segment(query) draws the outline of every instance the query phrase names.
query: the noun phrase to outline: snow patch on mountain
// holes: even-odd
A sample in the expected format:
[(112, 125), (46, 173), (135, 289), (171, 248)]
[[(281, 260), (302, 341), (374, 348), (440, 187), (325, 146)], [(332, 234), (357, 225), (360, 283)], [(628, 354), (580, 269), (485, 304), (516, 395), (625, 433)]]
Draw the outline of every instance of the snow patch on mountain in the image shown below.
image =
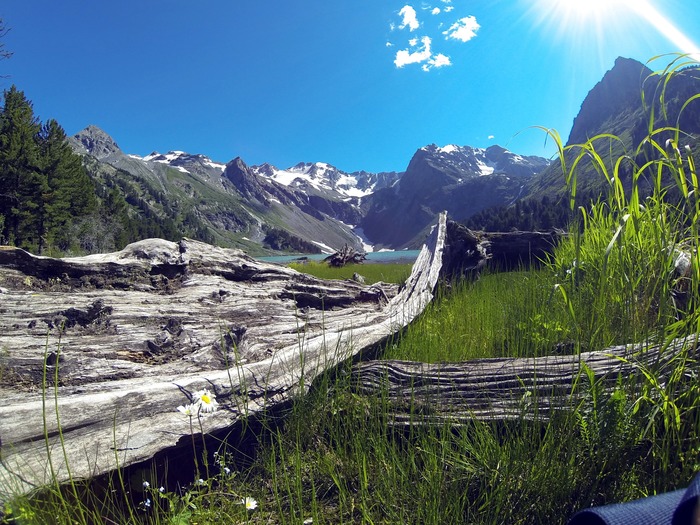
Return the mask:
[(165, 154), (155, 151), (144, 157), (132, 156), (147, 162), (154, 162), (166, 164), (184, 173), (191, 173), (185, 166), (190, 166), (199, 165), (214, 169), (222, 173), (225, 169), (225, 164), (215, 162), (204, 155), (198, 154), (190, 154), (186, 152), (178, 150), (172, 150)]
[(477, 165), (480, 171), (481, 176), (490, 175), (494, 173), (495, 169), (495, 164), (489, 161), (485, 161), (477, 157)]
[(359, 239), (362, 245), (363, 249), (366, 253), (370, 253), (374, 251), (374, 245), (370, 243), (369, 239), (366, 236), (363, 229), (359, 226), (350, 226), (353, 232)]
[(323, 192), (333, 191), (347, 198), (359, 198), (367, 196), (374, 191), (376, 184), (365, 185), (361, 187), (358, 175), (344, 172), (327, 163), (321, 162), (301, 163), (286, 169), (280, 169), (268, 164), (250, 167), (255, 173), (273, 180), (285, 186), (297, 187), (302, 189), (310, 187)]
[(322, 252), (326, 254), (332, 254), (336, 252), (336, 250), (329, 246), (323, 243), (316, 241), (310, 241), (314, 244), (321, 248)]
[(210, 160), (207, 160), (203, 162), (203, 163), (208, 166), (216, 169), (221, 170), (222, 174), (225, 169), (225, 164), (218, 163)]
[(452, 153), (459, 150), (459, 146), (453, 145), (455, 144), (451, 144), (445, 146), (441, 148), (439, 148), (440, 152), (445, 153)]
[(366, 236), (363, 229), (358, 225), (349, 224), (342, 221), (338, 219), (336, 219), (339, 223), (346, 227), (360, 242), (363, 250), (367, 253), (374, 252), (374, 246)]

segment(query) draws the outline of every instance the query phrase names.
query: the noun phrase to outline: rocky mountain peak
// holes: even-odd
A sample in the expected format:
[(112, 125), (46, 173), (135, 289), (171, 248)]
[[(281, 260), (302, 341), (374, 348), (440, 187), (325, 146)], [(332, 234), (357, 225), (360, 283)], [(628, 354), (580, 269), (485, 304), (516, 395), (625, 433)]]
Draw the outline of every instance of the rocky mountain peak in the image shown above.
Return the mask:
[(588, 139), (592, 130), (600, 130), (611, 115), (618, 114), (628, 108), (635, 108), (640, 106), (642, 98), (642, 92), (645, 88), (644, 81), (653, 71), (634, 59), (618, 57), (612, 69), (605, 73), (602, 79), (589, 91), (573, 124), (567, 144), (583, 143)]
[(252, 170), (258, 174), (269, 178), (273, 178), (277, 172), (281, 171), (273, 165), (269, 163), (263, 163), (263, 164), (251, 167)]
[(72, 137), (74, 145), (81, 151), (95, 157), (100, 160), (115, 154), (123, 153), (114, 140), (100, 128), (94, 125), (90, 125)]
[(495, 174), (518, 177), (529, 177), (543, 170), (549, 164), (546, 159), (538, 157), (524, 157), (511, 152), (500, 146), (494, 145), (486, 149), (467, 146), (448, 145), (443, 147), (432, 144), (417, 150), (399, 184), (403, 190), (411, 190), (417, 193), (434, 190), (450, 184), (459, 184), (469, 179)]
[(248, 167), (241, 157), (236, 158), (227, 163), (224, 169), (223, 176), (227, 178), (236, 188), (243, 197), (261, 202), (266, 202), (267, 193), (261, 180), (252, 169)]

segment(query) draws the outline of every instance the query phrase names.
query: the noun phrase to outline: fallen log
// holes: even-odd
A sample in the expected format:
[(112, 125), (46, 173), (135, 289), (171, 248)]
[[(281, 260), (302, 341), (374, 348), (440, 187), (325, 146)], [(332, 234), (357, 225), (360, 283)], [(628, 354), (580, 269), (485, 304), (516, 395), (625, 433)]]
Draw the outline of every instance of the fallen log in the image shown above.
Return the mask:
[(448, 278), (475, 277), (486, 266), (498, 271), (526, 268), (538, 264), (553, 252), (554, 248), (566, 234), (558, 230), (543, 232), (515, 231), (509, 232), (493, 232), (473, 231), (454, 221), (447, 221), (447, 239), (443, 260), (443, 274)]
[(345, 244), (343, 248), (322, 260), (332, 267), (342, 267), (348, 264), (360, 264), (366, 260), (366, 253), (356, 251), (355, 249)]
[(200, 420), (204, 434), (231, 427), (237, 421), (284, 402), (305, 391), (317, 375), (401, 330), (429, 304), (440, 272), (447, 220), (443, 213), (422, 250), (404, 287), (384, 284), (366, 286), (353, 281), (320, 280), (280, 266), (258, 262), (235, 250), (218, 248), (187, 239), (177, 243), (154, 239), (133, 243), (120, 252), (76, 258), (56, 259), (34, 256), (16, 248), (0, 247), (0, 428), (0, 502), (54, 481), (89, 477), (151, 458), (156, 452), (189, 442), (191, 424), (176, 408), (191, 402), (194, 392), (207, 388), (216, 396), (220, 409)]
[(505, 420), (537, 418), (546, 422), (555, 412), (575, 408), (590, 392), (591, 380), (600, 388), (609, 390), (615, 387), (620, 376), (628, 383), (633, 380), (644, 381), (643, 371), (654, 371), (654, 376), (662, 385), (676, 369), (679, 357), (688, 367), (700, 368), (698, 337), (674, 340), (669, 344), (641, 344), (616, 346), (599, 351), (583, 352), (576, 355), (555, 355), (536, 358), (504, 358), (480, 359), (459, 363), (440, 363), (432, 364), (391, 360), (380, 360), (355, 363), (351, 371), (351, 384), (358, 395), (378, 398), (384, 403), (390, 419), (395, 424), (447, 423), (457, 424), (472, 420)]

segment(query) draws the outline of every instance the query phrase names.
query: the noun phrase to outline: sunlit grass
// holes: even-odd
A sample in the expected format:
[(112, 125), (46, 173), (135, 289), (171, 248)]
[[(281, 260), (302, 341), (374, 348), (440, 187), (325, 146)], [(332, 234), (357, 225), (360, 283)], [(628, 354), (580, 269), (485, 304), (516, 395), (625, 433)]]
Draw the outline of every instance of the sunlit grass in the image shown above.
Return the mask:
[(380, 281), (390, 283), (402, 283), (407, 279), (411, 272), (412, 264), (369, 263), (357, 264), (349, 264), (342, 267), (333, 267), (323, 262), (310, 261), (303, 263), (290, 263), (290, 267), (300, 272), (305, 273), (324, 279), (337, 279), (342, 280), (351, 279), (355, 273), (359, 274), (364, 280), (366, 284), (373, 284)]
[(488, 357), (520, 357), (542, 355), (571, 347), (570, 342), (571, 331), (565, 311), (559, 299), (554, 293), (554, 277), (548, 272), (541, 269), (499, 274), (487, 274), (474, 282), (460, 282), (447, 289), (441, 289), (435, 301), (428, 306), (424, 315), (409, 326), (401, 336), (390, 344), (386, 354), (387, 358), (428, 362), (457, 361)]

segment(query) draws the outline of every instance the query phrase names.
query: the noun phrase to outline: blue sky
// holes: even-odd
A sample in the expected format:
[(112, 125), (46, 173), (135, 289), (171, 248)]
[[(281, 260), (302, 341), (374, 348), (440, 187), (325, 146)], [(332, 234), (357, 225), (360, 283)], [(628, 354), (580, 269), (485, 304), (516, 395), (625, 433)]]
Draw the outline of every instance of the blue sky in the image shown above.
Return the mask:
[(2, 89), (14, 84), (26, 93), (40, 119), (56, 118), (70, 135), (93, 123), (111, 135), (125, 152), (144, 155), (154, 151), (182, 150), (205, 155), (224, 163), (239, 155), (249, 164), (269, 162), (283, 169), (299, 162), (328, 162), (344, 170), (403, 171), (417, 148), (430, 143), (487, 147), (496, 143), (521, 154), (549, 156), (554, 152), (542, 133), (531, 126), (554, 128), (566, 139), (585, 95), (621, 55), (645, 62), (657, 54), (698, 51), (694, 41), (700, 39), (700, 10), (696, 0), (293, 0), (121, 0), (117, 2), (74, 0), (2, 0), (0, 15), (11, 29), (3, 41), (13, 57), (0, 63)]

